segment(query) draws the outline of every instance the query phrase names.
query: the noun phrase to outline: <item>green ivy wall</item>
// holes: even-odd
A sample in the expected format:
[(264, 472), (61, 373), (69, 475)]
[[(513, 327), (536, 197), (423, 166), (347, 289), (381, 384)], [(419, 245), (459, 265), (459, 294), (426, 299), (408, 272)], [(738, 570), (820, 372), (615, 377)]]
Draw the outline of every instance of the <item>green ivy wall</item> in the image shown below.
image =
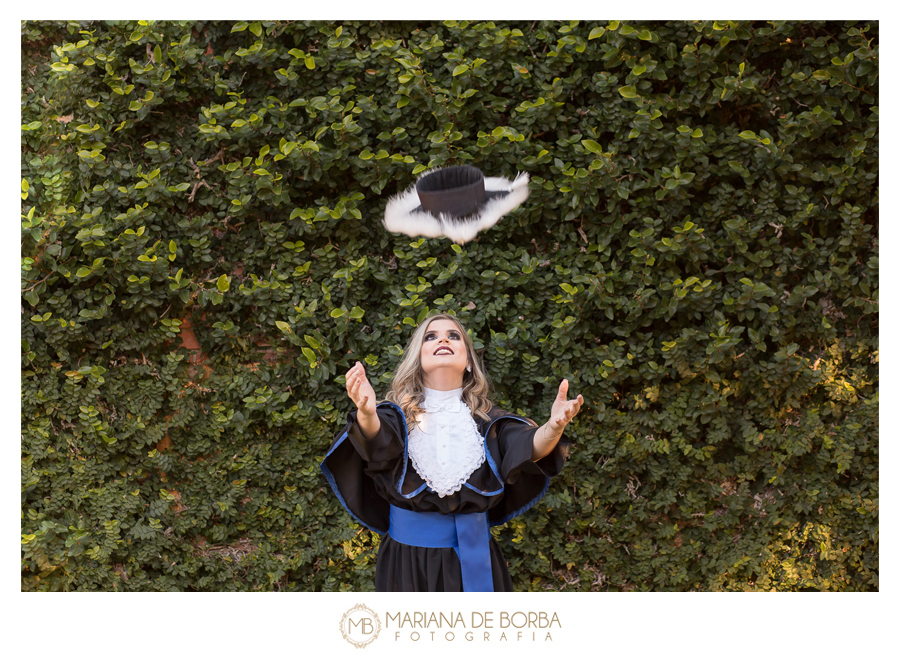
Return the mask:
[[(23, 22), (22, 27), (22, 590), (371, 590), (378, 537), (351, 522), (317, 467), (350, 407), (341, 374), (361, 359), (382, 397), (413, 326), (433, 311), (453, 312), (467, 324), (496, 387), (495, 405), (544, 421), (560, 377), (587, 402), (568, 430), (575, 443), (569, 463), (538, 507), (496, 531), (518, 590), (877, 590), (878, 575), (878, 24), (827, 22), (210, 22)], [(385, 203), (428, 167), (472, 163), (491, 175), (531, 174), (531, 198), (493, 228), (465, 246), (386, 233), (379, 222)]]

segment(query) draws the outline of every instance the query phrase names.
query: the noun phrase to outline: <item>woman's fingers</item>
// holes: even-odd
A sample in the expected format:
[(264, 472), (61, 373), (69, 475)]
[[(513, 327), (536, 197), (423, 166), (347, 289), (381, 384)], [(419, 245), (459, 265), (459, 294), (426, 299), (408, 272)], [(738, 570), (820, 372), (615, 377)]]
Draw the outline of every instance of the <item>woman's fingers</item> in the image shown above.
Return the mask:
[(349, 370), (345, 376), (346, 386), (350, 386), (354, 381), (365, 379), (365, 372), (361, 365), (362, 364), (357, 363), (354, 367)]
[(358, 392), (362, 379), (359, 375), (359, 372), (356, 366), (349, 371), (346, 377), (346, 388), (349, 396), (354, 403), (359, 407), (358, 396)]
[(583, 403), (583, 398), (580, 394), (573, 402), (573, 411), (574, 411), (573, 415), (578, 413)]
[(567, 397), (568, 385), (568, 379), (563, 379), (560, 383), (558, 389), (557, 400), (566, 401)]
[(554, 418), (554, 421), (557, 426), (564, 426), (568, 424), (580, 410), (583, 403), (583, 398), (580, 394), (577, 398), (566, 402), (559, 415)]
[(580, 410), (583, 402), (583, 398), (580, 394), (573, 402), (571, 409), (571, 417), (574, 417)]
[(352, 398), (357, 404), (359, 406), (363, 404), (364, 400), (357, 402), (359, 400), (362, 381), (361, 379), (357, 379), (354, 383), (352, 391)]
[(369, 403), (370, 394), (367, 390), (365, 395), (361, 395), (361, 391), (365, 390), (363, 385), (368, 385), (368, 381), (365, 374), (365, 368), (358, 360), (355, 365), (346, 372), (345, 379), (345, 384), (348, 395), (357, 408), (362, 409)]

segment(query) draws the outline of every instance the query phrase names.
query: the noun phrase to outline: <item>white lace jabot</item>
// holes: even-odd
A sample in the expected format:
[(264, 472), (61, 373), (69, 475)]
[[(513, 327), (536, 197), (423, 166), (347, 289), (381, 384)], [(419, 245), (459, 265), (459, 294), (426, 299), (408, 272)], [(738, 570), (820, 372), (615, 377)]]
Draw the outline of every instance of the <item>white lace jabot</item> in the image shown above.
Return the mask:
[(460, 490), (471, 474), (483, 464), (485, 457), (483, 440), (469, 407), (461, 399), (462, 388), (446, 391), (425, 388), (424, 413), (419, 418), (418, 426), (409, 433), (409, 456), (415, 470), (440, 497), (448, 496)]

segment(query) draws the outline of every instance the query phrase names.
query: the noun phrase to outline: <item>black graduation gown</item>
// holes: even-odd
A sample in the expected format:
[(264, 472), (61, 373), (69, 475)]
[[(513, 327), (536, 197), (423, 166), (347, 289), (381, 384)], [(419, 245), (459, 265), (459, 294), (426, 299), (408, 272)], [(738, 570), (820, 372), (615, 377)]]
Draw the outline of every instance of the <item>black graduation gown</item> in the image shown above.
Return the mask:
[[(375, 591), (463, 591), (460, 563), (454, 548), (428, 548), (411, 546), (394, 541), (388, 534), (390, 505), (414, 511), (448, 514), (487, 512), (490, 526), (501, 525), (532, 507), (547, 492), (550, 477), (559, 473), (567, 456), (571, 443), (564, 434), (550, 454), (534, 463), (531, 459), (533, 437), (538, 428), (534, 421), (494, 408), (489, 413), (490, 421), (475, 417), (479, 431), (485, 440), (486, 460), (470, 477), (459, 492), (440, 498), (418, 474), (408, 458), (408, 441), (405, 417), (398, 405), (385, 401), (375, 407), (381, 423), (379, 434), (370, 441), (364, 438), (356, 421), (357, 410), (349, 411), (347, 425), (339, 432), (321, 464), (321, 469), (342, 505), (358, 523), (383, 536), (376, 563)], [(494, 591), (514, 591), (507, 565), (498, 543), (491, 537), (490, 550)]]

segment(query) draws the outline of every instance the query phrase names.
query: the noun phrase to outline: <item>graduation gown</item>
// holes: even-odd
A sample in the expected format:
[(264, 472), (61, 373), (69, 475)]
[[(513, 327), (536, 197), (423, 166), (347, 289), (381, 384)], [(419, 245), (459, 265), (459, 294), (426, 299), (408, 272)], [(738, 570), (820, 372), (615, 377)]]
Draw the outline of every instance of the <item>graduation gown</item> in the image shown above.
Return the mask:
[[(376, 562), (375, 591), (463, 591), (460, 562), (454, 549), (417, 547), (399, 543), (388, 534), (390, 505), (413, 511), (447, 514), (487, 513), (490, 526), (501, 525), (532, 507), (547, 492), (550, 478), (560, 472), (572, 443), (563, 435), (552, 452), (536, 462), (531, 460), (533, 437), (539, 427), (534, 421), (494, 408), (489, 412), (490, 420), (474, 417), (485, 446), (485, 461), (469, 478), (460, 491), (440, 498), (418, 474), (409, 459), (405, 416), (397, 404), (385, 401), (375, 407), (382, 427), (371, 441), (364, 438), (356, 421), (357, 410), (349, 411), (347, 424), (336, 436), (320, 467), (340, 502), (356, 522), (383, 536)], [(490, 556), (494, 591), (513, 591), (508, 567), (499, 545), (492, 536), (490, 540)]]

